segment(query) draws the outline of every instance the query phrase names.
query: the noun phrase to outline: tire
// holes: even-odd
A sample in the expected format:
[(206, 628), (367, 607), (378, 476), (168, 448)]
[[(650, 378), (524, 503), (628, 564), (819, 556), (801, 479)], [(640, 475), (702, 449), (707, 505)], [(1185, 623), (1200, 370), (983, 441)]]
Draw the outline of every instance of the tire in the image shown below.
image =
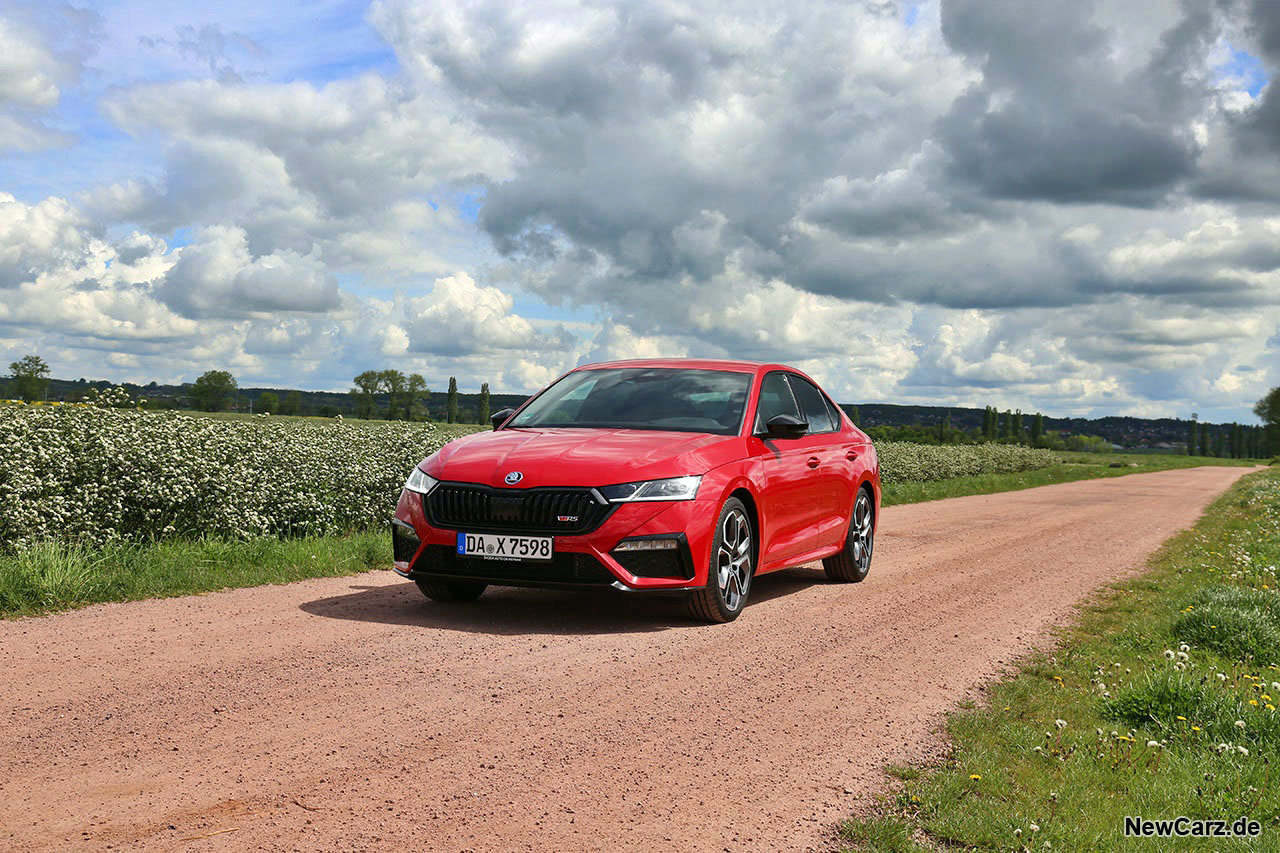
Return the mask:
[(729, 498), (723, 507), (717, 522), (708, 571), (707, 586), (691, 593), (688, 602), (691, 615), (700, 620), (713, 623), (724, 623), (735, 620), (745, 606), (754, 572), (754, 560), (756, 553), (753, 524), (744, 504), (738, 498)]
[(420, 579), (415, 581), (422, 594), (432, 601), (447, 603), (457, 603), (474, 601), (480, 597), (488, 585), (479, 581), (457, 580), (442, 580)]
[(856, 497), (845, 542), (840, 552), (823, 560), (824, 571), (829, 579), (837, 582), (854, 583), (863, 581), (869, 572), (874, 546), (875, 521), (872, 496), (868, 489), (862, 488)]

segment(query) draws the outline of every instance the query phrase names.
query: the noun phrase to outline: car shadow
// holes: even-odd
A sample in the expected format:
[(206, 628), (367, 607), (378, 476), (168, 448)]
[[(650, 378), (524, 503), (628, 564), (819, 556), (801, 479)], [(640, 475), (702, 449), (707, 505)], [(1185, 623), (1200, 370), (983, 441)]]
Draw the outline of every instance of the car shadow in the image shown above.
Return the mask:
[[(428, 601), (410, 581), (388, 585), (368, 586), (351, 585), (351, 592), (312, 600), (299, 605), (302, 611), (318, 617), (497, 635), (598, 634), (649, 632), (697, 627), (702, 624), (688, 615), (679, 595), (638, 594), (607, 590), (594, 591), (530, 589), (492, 586), (476, 602), (449, 604)], [(772, 573), (754, 579), (745, 615), (756, 605), (827, 580), (821, 569), (802, 567)]]

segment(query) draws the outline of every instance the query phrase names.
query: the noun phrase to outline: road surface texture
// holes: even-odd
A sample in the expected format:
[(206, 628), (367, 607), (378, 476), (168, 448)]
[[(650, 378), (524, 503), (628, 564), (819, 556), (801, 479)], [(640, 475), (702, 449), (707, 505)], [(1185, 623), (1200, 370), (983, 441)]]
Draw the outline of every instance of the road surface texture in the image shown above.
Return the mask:
[(1094, 588), (1134, 571), (1168, 537), (1192, 524), (1211, 500), (1248, 469), (1205, 466), (889, 508), (884, 513), (871, 575), (862, 585), (833, 585), (813, 566), (758, 578), (745, 613), (729, 626), (691, 624), (675, 600), (493, 588), (475, 605), (435, 605), (389, 571), (170, 599), (96, 606), (76, 612), (0, 623), (0, 848), (8, 850), (172, 849), (195, 850), (808, 850), (831, 846), (834, 824), (883, 787), (885, 763), (930, 759), (945, 748), (937, 729), (946, 711), (1039, 642)]

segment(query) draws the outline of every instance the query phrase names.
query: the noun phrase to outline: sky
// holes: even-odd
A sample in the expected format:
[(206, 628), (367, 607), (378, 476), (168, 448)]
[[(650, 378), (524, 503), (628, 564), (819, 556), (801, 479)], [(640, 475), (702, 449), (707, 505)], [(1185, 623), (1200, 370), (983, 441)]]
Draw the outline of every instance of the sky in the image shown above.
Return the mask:
[(133, 0), (75, 3), (0, 1), (0, 360), (39, 352), (57, 377), (181, 383), (212, 369), (229, 369), (242, 385), (344, 390), (366, 368), (420, 372), (437, 391), (456, 375), (460, 388), (530, 393), (577, 364), (627, 357), (690, 356), (782, 361), (811, 373), (840, 401), (1016, 408), (1058, 416), (1124, 414), (1254, 422), (1251, 405), (1280, 381), (1280, 92), (1270, 81), (1280, 60), (1280, 4), (1264, 0), (968, 0), (822, 3), (400, 0), (186, 4)]

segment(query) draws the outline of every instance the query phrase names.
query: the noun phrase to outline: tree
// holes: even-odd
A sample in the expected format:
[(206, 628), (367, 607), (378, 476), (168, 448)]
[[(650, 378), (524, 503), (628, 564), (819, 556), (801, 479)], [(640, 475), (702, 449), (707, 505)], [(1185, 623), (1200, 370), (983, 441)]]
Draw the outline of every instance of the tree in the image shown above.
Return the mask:
[(297, 390), (291, 390), (285, 396), (280, 407), (280, 414), (285, 415), (301, 415), (303, 406), (301, 392)]
[(447, 402), (447, 422), (451, 424), (458, 422), (458, 397), (457, 382), (455, 377), (450, 377), (449, 380)]
[(944, 443), (948, 441), (951, 429), (951, 421), (949, 411), (946, 411), (939, 424), (938, 435), (939, 441)]
[(479, 423), (484, 424), (489, 423), (490, 417), (490, 390), (487, 382), (481, 384), (478, 409), (479, 419)]
[(860, 427), (860, 414), (858, 406), (851, 406), (850, 418), (854, 425)]
[(277, 394), (273, 392), (264, 392), (258, 397), (255, 408), (260, 413), (274, 414), (279, 413), (280, 407), (280, 402)]
[(1280, 385), (1269, 391), (1254, 407), (1254, 412), (1264, 424), (1262, 434), (1259, 458), (1280, 454)]
[(373, 415), (376, 396), (380, 389), (382, 380), (379, 371), (367, 370), (353, 378), (353, 382), (356, 386), (349, 391), (355, 402), (356, 416), (369, 420)]
[(411, 420), (425, 420), (427, 416), (427, 408), (426, 404), (429, 391), (424, 377), (420, 374), (414, 373), (407, 378), (405, 390), (406, 402), (406, 416)]
[(195, 382), (192, 389), (192, 396), (198, 409), (215, 412), (221, 411), (227, 406), (229, 398), (237, 389), (237, 382), (230, 372), (222, 370), (210, 370), (201, 375)]
[(49, 367), (42, 358), (34, 354), (29, 354), (17, 361), (13, 362), (9, 365), (15, 388), (18, 397), (25, 401), (30, 402), (43, 399), (48, 388)]
[(1011, 436), (1015, 442), (1022, 443), (1024, 439), (1023, 416), (1021, 409), (1017, 409), (1013, 417), (1013, 422), (1011, 430)]
[(1011, 433), (1013, 418), (1012, 410), (1006, 410), (1003, 417), (1000, 422), (999, 431), (999, 438), (1003, 439), (1007, 439), (1011, 437)]
[(1203, 422), (1199, 424), (1199, 456), (1210, 456), (1210, 439), (1208, 425)]
[(1196, 455), (1197, 451), (1198, 425), (1194, 414), (1189, 424), (1187, 443), (1187, 454), (1192, 456)]
[(1041, 413), (1036, 413), (1032, 425), (1031, 436), (1033, 444), (1039, 445), (1042, 440), (1043, 436), (1043, 417)]
[(379, 388), (388, 395), (387, 419), (395, 419), (398, 412), (404, 412), (407, 419), (407, 403), (406, 398), (407, 380), (404, 374), (397, 370), (389, 369), (379, 372)]

